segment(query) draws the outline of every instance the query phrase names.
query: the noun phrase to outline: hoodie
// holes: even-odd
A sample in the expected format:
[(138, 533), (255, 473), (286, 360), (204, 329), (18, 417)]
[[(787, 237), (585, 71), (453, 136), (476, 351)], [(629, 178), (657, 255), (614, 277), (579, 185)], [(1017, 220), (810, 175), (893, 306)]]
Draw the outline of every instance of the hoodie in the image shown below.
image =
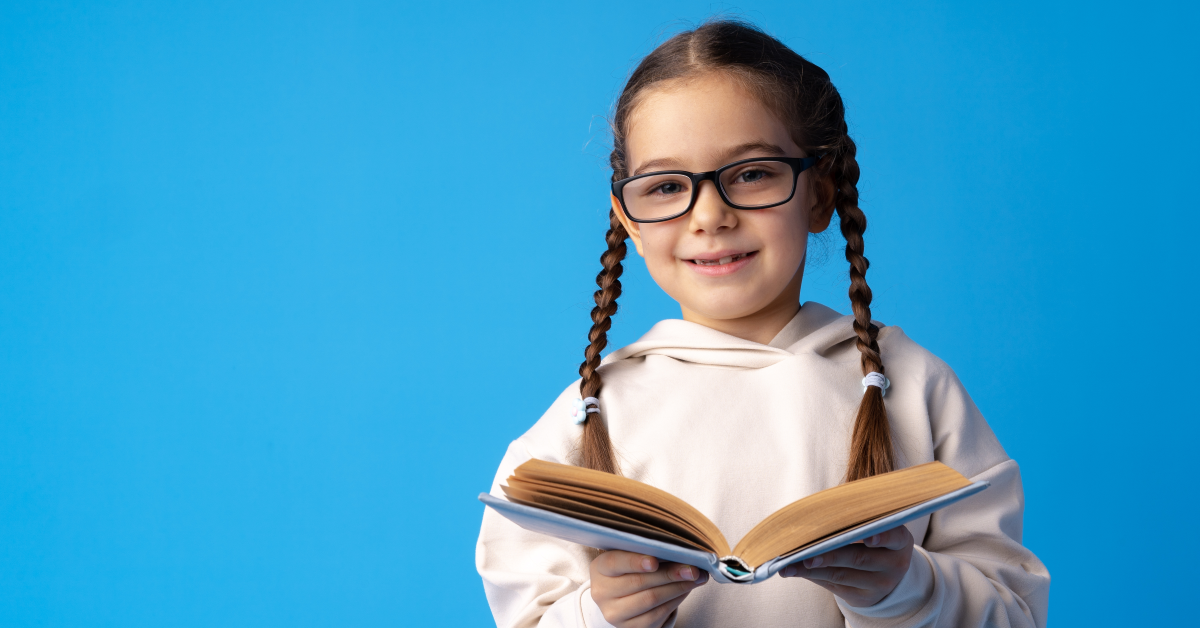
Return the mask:
[[(840, 484), (845, 474), (854, 421), (863, 392), (861, 367), (851, 318), (809, 301), (766, 346), (683, 320), (663, 320), (635, 342), (606, 356), (600, 368), (604, 383), (599, 399), (623, 475), (675, 494), (707, 515), (733, 544), (772, 512), (803, 497)], [(896, 328), (881, 325), (878, 339), (889, 386), (885, 399), (899, 468), (939, 460), (972, 480), (989, 480), (990, 489), (907, 525), (917, 543), (908, 572), (894, 590), (874, 606), (855, 608), (806, 579), (777, 578), (752, 586), (707, 584), (693, 591), (665, 626), (749, 626), (1045, 626), (1050, 575), (1040, 561), (1021, 544), (1023, 499), (1019, 468), (1005, 451), (951, 369)], [(595, 628), (609, 626), (590, 597), (589, 564), (596, 551), (525, 530), (485, 509), (475, 560), (494, 616), (499, 627), (562, 626)], [(571, 418), (573, 400), (579, 397), (578, 379), (563, 392), (531, 429), (508, 446), (490, 493), (503, 496), (499, 486), (521, 462), (534, 458), (570, 464), (582, 430)]]

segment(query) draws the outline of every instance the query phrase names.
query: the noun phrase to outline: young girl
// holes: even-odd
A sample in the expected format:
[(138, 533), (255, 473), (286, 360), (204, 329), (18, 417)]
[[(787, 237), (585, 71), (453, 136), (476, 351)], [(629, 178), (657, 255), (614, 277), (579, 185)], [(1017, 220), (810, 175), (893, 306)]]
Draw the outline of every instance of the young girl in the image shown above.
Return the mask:
[[(697, 507), (734, 541), (776, 509), (807, 495), (848, 481), (938, 459), (972, 480), (989, 480), (990, 489), (922, 519), (789, 568), (778, 577), (753, 586), (711, 585), (698, 569), (621, 551), (599, 552), (522, 529), (487, 509), (477, 547), (477, 565), (498, 626), (925, 626), (1044, 626), (1047, 614), (1049, 572), (1021, 543), (1023, 497), (1019, 473), (949, 367), (894, 328), (871, 320), (863, 237), (867, 221), (857, 205), (859, 172), (840, 97), (826, 73), (773, 38), (742, 22), (716, 21), (675, 36), (647, 56), (632, 74), (617, 104), (614, 122), (612, 207), (581, 380), (568, 387), (533, 427), (508, 447), (491, 490), (494, 495), (516, 466), (533, 457), (620, 474), (659, 487)], [(631, 239), (656, 283), (680, 304), (683, 320), (662, 321), (636, 342), (600, 360), (618, 295), (627, 239)], [(846, 244), (853, 317), (799, 299), (808, 234), (825, 230), (836, 212)]]

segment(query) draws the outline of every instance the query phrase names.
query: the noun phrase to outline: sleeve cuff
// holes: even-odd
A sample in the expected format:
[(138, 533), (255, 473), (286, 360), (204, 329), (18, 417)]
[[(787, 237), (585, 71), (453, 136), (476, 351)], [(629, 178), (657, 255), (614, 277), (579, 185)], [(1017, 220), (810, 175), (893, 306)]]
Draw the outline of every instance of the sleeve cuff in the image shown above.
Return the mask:
[(581, 599), (582, 623), (585, 628), (613, 628), (611, 624), (605, 619), (590, 593), (590, 585), (582, 592)]
[(932, 596), (934, 587), (932, 566), (928, 557), (920, 547), (914, 547), (912, 559), (908, 571), (894, 590), (874, 605), (866, 607), (852, 607), (840, 598), (835, 598), (840, 609), (846, 617), (855, 616), (866, 618), (901, 618), (910, 616), (922, 609)]

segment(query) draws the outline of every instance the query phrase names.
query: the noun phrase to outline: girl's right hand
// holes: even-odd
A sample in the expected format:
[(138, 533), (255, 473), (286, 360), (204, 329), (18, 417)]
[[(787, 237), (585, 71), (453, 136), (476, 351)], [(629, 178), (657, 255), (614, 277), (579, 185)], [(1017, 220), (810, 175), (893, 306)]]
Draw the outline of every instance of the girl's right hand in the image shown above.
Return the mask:
[(614, 550), (602, 553), (590, 563), (591, 583), (591, 596), (608, 622), (618, 628), (660, 628), (691, 591), (707, 582), (709, 574), (693, 566), (670, 563), (661, 563), (652, 556)]

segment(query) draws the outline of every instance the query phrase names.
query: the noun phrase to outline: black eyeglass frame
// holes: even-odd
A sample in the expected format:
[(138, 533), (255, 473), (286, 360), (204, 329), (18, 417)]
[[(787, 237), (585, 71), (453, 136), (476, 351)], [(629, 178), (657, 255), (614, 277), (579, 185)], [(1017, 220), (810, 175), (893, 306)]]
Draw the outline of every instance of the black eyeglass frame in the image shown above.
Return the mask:
[[(820, 156), (800, 157), (764, 157), (747, 159), (727, 164), (713, 171), (698, 173), (680, 170), (657, 171), (619, 180), (612, 183), (612, 193), (620, 203), (623, 212), (631, 221), (644, 224), (662, 222), (675, 219), (686, 214), (692, 210), (698, 197), (700, 183), (705, 180), (711, 180), (723, 201), (729, 206), (736, 209), (749, 210), (764, 209), (784, 204), (793, 199), (797, 187), (796, 181), (802, 172), (812, 167), (820, 160)], [(787, 164), (793, 169), (793, 185), (791, 193), (786, 200), (767, 205), (747, 206), (735, 204), (729, 198), (720, 182), (720, 174), (731, 168), (749, 163), (774, 161)], [(624, 186), (632, 181), (643, 178), (670, 174), (686, 176), (692, 181), (691, 197), (686, 209), (676, 214), (662, 218), (646, 219), (635, 218), (627, 208), (623, 195)]]

